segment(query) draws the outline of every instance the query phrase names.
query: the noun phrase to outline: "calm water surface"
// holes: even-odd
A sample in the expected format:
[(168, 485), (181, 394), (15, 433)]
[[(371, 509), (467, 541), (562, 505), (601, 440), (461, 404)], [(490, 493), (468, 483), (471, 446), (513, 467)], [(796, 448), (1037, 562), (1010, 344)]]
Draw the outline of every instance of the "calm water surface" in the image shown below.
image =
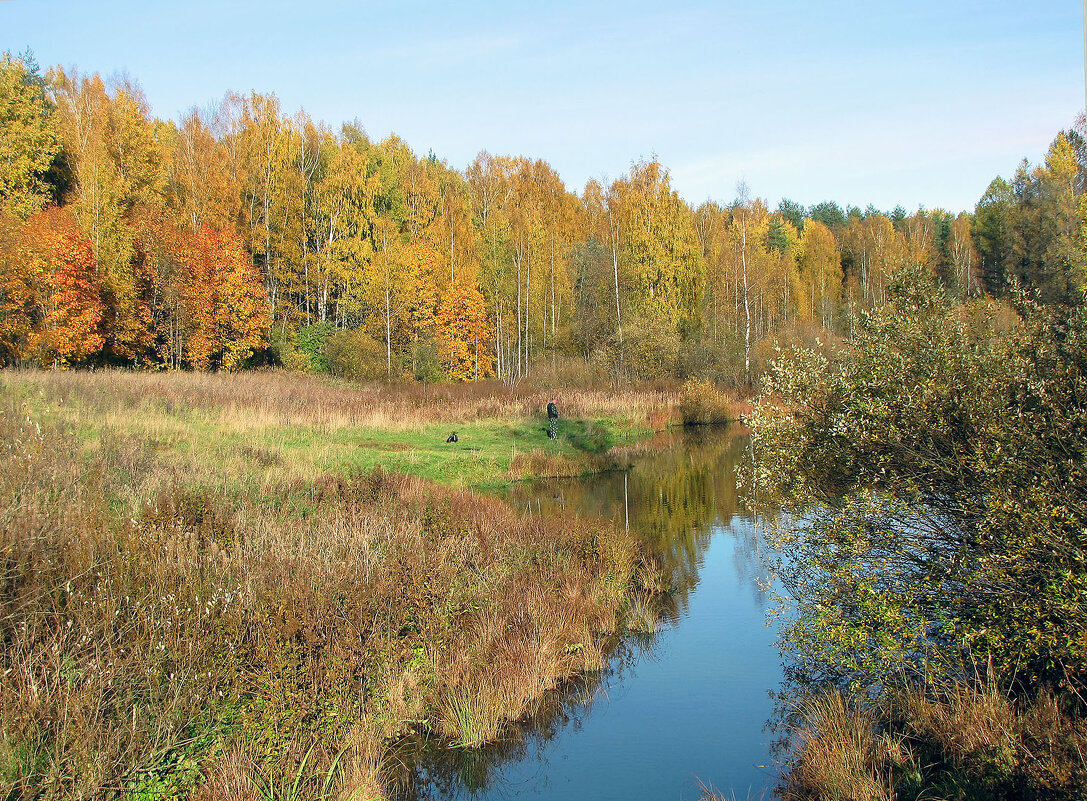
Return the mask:
[(766, 797), (778, 774), (769, 751), (773, 737), (767, 726), (782, 673), (773, 629), (766, 627), (766, 603), (754, 524), (742, 508), (735, 481), (735, 464), (747, 455), (747, 439), (720, 429), (679, 436), (664, 452), (639, 460), (629, 472), (519, 486), (511, 497), (528, 514), (548, 514), (560, 509), (610, 517), (648, 540), (662, 555), (678, 591), (657, 635), (627, 638), (619, 643), (606, 671), (557, 692), (543, 714), (495, 746), (476, 752), (428, 747), (418, 757), (416, 794), (430, 799), (648, 799), (699, 799), (699, 782), (736, 798)]

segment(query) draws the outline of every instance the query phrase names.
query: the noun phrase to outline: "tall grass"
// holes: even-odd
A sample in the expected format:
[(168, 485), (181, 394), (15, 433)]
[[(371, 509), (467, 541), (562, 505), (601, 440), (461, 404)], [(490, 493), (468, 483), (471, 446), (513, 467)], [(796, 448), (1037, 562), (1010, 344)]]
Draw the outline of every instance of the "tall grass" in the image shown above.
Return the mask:
[(831, 692), (807, 700), (801, 708), (805, 726), (796, 735), (798, 752), (788, 778), (786, 798), (815, 798), (830, 801), (889, 801), (894, 798), (893, 782), (888, 774), (884, 745), (877, 733), (874, 718), (870, 711), (850, 704), (841, 693)]
[[(223, 415), (265, 414), (279, 420), (358, 421), (394, 411), (392, 400), (371, 409), (360, 392), (315, 381), (290, 390), (279, 376), (193, 376), (36, 374), (32, 383), (7, 372), (0, 377), (0, 692), (0, 796), (7, 798), (147, 798), (376, 797), (387, 742), (410, 729), (426, 729), (469, 748), (493, 737), (506, 722), (531, 713), (543, 693), (564, 678), (599, 665), (602, 639), (615, 630), (640, 563), (634, 540), (621, 532), (569, 520), (522, 518), (502, 501), (379, 470), (363, 477), (278, 472), (274, 457), (255, 449), (251, 459), (270, 461), (241, 489), (223, 479), (221, 462), (165, 458), (160, 444), (119, 424), (81, 440), (77, 413), (67, 418), (77, 430), (39, 421), (51, 405), (112, 409), (120, 417), (168, 407), (182, 419), (194, 403), (221, 409)], [(490, 408), (486, 398), (449, 389), (446, 401), (420, 407), (417, 419)]]
[(903, 799), (955, 798), (976, 799), (1082, 799), (1087, 797), (1087, 725), (1052, 693), (1045, 691), (1030, 699), (1012, 699), (991, 679), (920, 689), (897, 689), (886, 695), (878, 705), (834, 691), (819, 694), (800, 705), (798, 725), (791, 735), (793, 755), (778, 792), (785, 799)]
[(376, 383), (355, 385), (324, 377), (275, 370), (224, 375), (204, 373), (105, 371), (94, 372), (0, 370), (0, 385), (8, 391), (39, 394), (78, 413), (85, 410), (106, 411), (122, 418), (137, 414), (188, 413), (194, 410), (212, 410), (214, 422), (243, 429), (271, 426), (306, 426), (328, 431), (351, 426), (405, 431), (436, 423), (456, 425), (487, 419), (523, 419), (543, 416), (548, 401), (554, 399), (563, 418), (624, 417), (655, 423), (656, 429), (670, 421), (679, 393), (667, 388), (590, 389), (575, 387), (552, 388), (526, 384), (512, 387), (493, 381), (460, 384)]

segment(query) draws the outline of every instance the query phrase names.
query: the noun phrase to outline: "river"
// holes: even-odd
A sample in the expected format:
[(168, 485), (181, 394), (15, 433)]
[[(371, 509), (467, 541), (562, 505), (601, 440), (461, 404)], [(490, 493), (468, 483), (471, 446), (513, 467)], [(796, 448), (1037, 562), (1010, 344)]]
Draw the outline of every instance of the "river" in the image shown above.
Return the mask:
[(637, 459), (631, 470), (576, 479), (533, 482), (515, 487), (509, 499), (527, 514), (551, 514), (559, 510), (609, 517), (642, 537), (662, 556), (675, 591), (655, 634), (627, 636), (618, 642), (606, 669), (557, 691), (545, 711), (502, 742), (476, 752), (425, 745), (410, 758), (415, 765), (412, 796), (436, 800), (561, 799), (698, 800), (705, 785), (732, 799), (768, 797), (779, 772), (771, 756), (773, 697), (783, 678), (774, 630), (766, 625), (767, 597), (756, 529), (736, 487), (736, 466), (747, 454), (747, 437), (720, 428), (675, 434), (667, 447)]

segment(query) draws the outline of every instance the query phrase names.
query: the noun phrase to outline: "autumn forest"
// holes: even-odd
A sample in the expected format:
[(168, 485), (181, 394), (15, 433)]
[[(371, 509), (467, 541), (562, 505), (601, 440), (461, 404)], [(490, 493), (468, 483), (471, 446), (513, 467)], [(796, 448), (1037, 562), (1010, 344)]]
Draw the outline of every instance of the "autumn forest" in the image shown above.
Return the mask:
[(4, 55), (0, 68), (0, 363), (53, 366), (128, 365), (213, 370), (272, 363), (359, 379), (409, 377), (425, 380), (519, 379), (541, 364), (574, 363), (607, 378), (698, 377), (736, 386), (752, 380), (780, 341), (812, 342), (847, 334), (856, 312), (883, 301), (889, 273), (901, 265), (923, 265), (956, 297), (999, 294), (1018, 282), (1056, 299), (1082, 287), (1081, 137), (1074, 131), (1059, 134), (1037, 169), (1024, 162), (1011, 181), (993, 180), (973, 213), (863, 209), (826, 202), (807, 208), (786, 199), (774, 210), (740, 186), (734, 201), (690, 206), (672, 189), (666, 166), (644, 158), (611, 183), (591, 181), (575, 195), (545, 161), (480, 153), (462, 173), (432, 154), (418, 155), (395, 135), (374, 143), (356, 120), (335, 131), (303, 113), (287, 114), (273, 94), (229, 95), (209, 110), (193, 110), (177, 122), (153, 118), (137, 85), (58, 69), (42, 72), (30, 56)]

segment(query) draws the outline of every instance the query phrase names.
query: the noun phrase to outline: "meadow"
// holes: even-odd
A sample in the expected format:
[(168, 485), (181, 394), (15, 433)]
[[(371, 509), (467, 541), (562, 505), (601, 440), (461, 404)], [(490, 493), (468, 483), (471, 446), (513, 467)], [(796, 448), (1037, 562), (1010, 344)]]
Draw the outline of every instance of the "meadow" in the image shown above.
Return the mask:
[[(668, 591), (668, 581), (646, 547), (605, 521), (527, 518), (471, 485), (505, 483), (518, 474), (558, 467), (571, 473), (605, 463), (612, 445), (631, 442), (674, 419), (677, 395), (665, 391), (555, 392), (564, 420), (558, 441), (546, 440), (542, 411), (551, 394), (500, 386), (358, 387), (284, 373), (225, 375), (6, 371), (0, 375), (0, 625), (5, 644), (0, 676), (0, 793), (6, 798), (383, 798), (398, 769), (389, 749), (401, 735), (418, 730), (457, 748), (476, 748), (534, 710), (560, 681), (600, 668), (608, 640), (622, 630), (629, 608)], [(451, 429), (460, 433), (457, 445), (443, 442)]]
[[(497, 382), (455, 385), (386, 384), (355, 385), (322, 377), (276, 371), (230, 375), (179, 373), (6, 371), (0, 375), (1, 391), (23, 404), (33, 419), (72, 431), (86, 450), (96, 449), (103, 441), (134, 438), (157, 453), (157, 463), (191, 471), (210, 483), (258, 490), (261, 483), (314, 478), (325, 474), (358, 475), (378, 467), (461, 487), (499, 484), (529, 475), (525, 459), (566, 472), (600, 469), (595, 459), (617, 444), (633, 442), (675, 421), (680, 394), (674, 389), (608, 391), (577, 389), (543, 390), (511, 388)], [(547, 440), (545, 406), (553, 397), (561, 411), (558, 440)], [(453, 431), (459, 435), (456, 443), (445, 442)]]

